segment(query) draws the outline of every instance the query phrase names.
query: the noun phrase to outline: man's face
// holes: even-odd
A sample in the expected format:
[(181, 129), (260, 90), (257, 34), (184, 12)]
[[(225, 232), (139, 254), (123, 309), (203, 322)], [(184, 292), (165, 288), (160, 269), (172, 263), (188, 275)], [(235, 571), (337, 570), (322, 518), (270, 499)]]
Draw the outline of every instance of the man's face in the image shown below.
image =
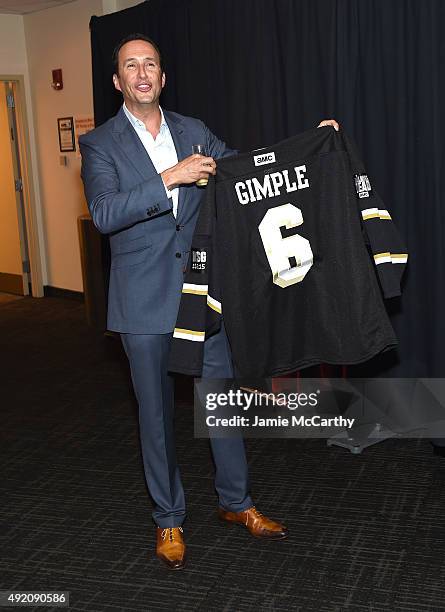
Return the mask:
[(115, 88), (122, 92), (126, 106), (131, 110), (142, 110), (141, 106), (153, 104), (157, 102), (165, 83), (165, 74), (161, 71), (158, 53), (152, 45), (142, 40), (135, 40), (127, 43), (120, 49), (118, 58), (119, 74), (112, 75)]

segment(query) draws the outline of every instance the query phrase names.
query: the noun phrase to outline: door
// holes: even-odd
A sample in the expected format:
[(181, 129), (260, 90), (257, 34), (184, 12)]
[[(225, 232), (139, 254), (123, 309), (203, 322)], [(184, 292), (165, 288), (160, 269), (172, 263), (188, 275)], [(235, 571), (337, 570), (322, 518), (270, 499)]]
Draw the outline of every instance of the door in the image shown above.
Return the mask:
[(29, 264), (24, 211), (21, 171), (18, 143), (17, 125), (15, 111), (15, 87), (13, 82), (7, 81), (0, 81), (0, 291), (22, 295), (27, 295), (29, 291)]

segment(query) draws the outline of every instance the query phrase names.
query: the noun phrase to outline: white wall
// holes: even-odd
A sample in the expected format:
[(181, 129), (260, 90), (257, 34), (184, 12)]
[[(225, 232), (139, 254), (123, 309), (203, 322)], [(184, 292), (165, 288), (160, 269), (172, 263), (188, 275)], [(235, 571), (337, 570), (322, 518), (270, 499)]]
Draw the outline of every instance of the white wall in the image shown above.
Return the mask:
[[(25, 101), (30, 134), (37, 221), (42, 262), (43, 284), (78, 291), (83, 291), (77, 224), (77, 217), (87, 211), (80, 175), (80, 159), (76, 153), (65, 153), (69, 165), (61, 167), (57, 127), (57, 117), (93, 116), (91, 60), (89, 22), (92, 15), (98, 16), (140, 4), (140, 0), (78, 0), (70, 3), (23, 16), (0, 14), (0, 75), (23, 75), (25, 82)], [(64, 87), (60, 92), (51, 88), (52, 69), (62, 68)]]
[(123, 10), (123, 9), (132, 7), (138, 4), (141, 4), (141, 0), (116, 0), (117, 6), (117, 10)]
[[(68, 4), (25, 15), (24, 22), (36, 131), (42, 206), (45, 231), (47, 262), (47, 285), (77, 291), (83, 291), (77, 224), (78, 216), (87, 212), (80, 175), (80, 160), (75, 152), (62, 154), (59, 150), (57, 118), (93, 115), (91, 60), (89, 22), (92, 15), (100, 15), (102, 11), (102, 0), (79, 0)], [(64, 89), (57, 91), (51, 87), (52, 69), (62, 68)], [(60, 164), (60, 155), (66, 155), (68, 160), (67, 167)]]
[(23, 23), (23, 18), (18, 15), (0, 14), (0, 74), (8, 73), (11, 74), (25, 74), (27, 71), (27, 62)]
[(141, 0), (102, 0), (102, 4), (103, 14), (107, 14), (122, 10), (128, 8), (129, 8), (142, 3)]
[(34, 203), (37, 223), (38, 238), (40, 243), (41, 263), (44, 283), (46, 283), (46, 264), (44, 243), (45, 243), (43, 223), (39, 193), (39, 182), (37, 168), (37, 159), (34, 124), (31, 99), (31, 92), (24, 30), (23, 17), (19, 15), (0, 14), (0, 76), (13, 76), (20, 75), (24, 77), (25, 95), (24, 103), (26, 110), (29, 132), (32, 172), (31, 176), (33, 184), (35, 199)]

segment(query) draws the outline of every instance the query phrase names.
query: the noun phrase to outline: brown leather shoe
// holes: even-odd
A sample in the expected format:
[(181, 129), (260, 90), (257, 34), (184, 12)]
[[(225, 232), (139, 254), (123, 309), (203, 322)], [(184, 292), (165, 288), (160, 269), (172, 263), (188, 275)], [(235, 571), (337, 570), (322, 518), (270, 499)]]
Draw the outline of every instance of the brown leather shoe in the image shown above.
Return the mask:
[(156, 554), (161, 560), (165, 562), (169, 569), (176, 570), (183, 569), (185, 566), (185, 555), (186, 547), (182, 537), (183, 531), (182, 527), (166, 528), (157, 527), (157, 541)]
[(253, 506), (242, 512), (234, 512), (226, 511), (221, 508), (218, 509), (218, 515), (221, 520), (245, 525), (251, 534), (256, 537), (265, 539), (274, 540), (283, 539), (288, 536), (288, 531), (286, 527), (264, 516)]

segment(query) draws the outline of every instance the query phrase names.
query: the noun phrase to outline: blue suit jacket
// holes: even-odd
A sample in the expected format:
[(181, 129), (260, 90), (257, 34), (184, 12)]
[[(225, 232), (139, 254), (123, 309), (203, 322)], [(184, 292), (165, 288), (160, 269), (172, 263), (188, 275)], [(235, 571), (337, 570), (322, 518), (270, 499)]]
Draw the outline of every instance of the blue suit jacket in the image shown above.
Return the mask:
[[(164, 186), (140, 140), (122, 109), (103, 125), (79, 138), (82, 161), (82, 174), (87, 202), (94, 223), (100, 232), (110, 235), (111, 263), (108, 308), (108, 328), (122, 333), (151, 334), (169, 333), (173, 331), (176, 320), (185, 268), (203, 191), (194, 184), (180, 187), (177, 218), (172, 214), (172, 201), (167, 197)], [(191, 154), (193, 144), (202, 143), (206, 144), (209, 155), (216, 158), (234, 154), (224, 143), (215, 137), (201, 121), (164, 110), (164, 115), (172, 135), (179, 161)]]

